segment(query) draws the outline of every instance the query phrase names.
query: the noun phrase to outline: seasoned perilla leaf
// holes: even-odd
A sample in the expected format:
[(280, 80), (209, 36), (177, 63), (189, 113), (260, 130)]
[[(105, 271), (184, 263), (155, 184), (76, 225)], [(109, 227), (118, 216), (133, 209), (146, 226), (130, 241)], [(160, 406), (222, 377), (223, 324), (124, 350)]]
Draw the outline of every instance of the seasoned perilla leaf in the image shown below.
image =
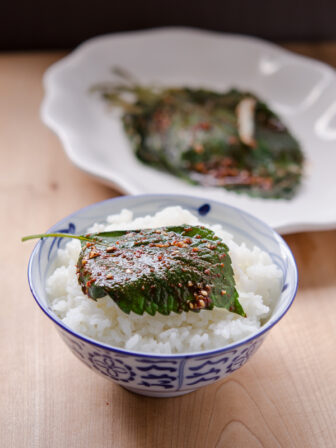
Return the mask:
[(94, 300), (109, 295), (125, 313), (133, 312), (139, 314), (147, 313), (153, 315), (157, 312), (167, 315), (173, 311), (177, 313), (184, 311), (198, 311), (202, 309), (211, 309), (215, 306), (224, 308), (244, 316), (244, 311), (239, 303), (228, 248), (211, 230), (203, 227), (177, 226), (146, 230), (105, 232), (89, 235), (95, 242), (82, 242), (82, 249), (78, 261), (78, 278), (84, 292)]
[(136, 156), (143, 162), (161, 170), (167, 171), (192, 183), (213, 187), (220, 187), (233, 191), (265, 198), (292, 198), (301, 182), (304, 158), (298, 142), (280, 119), (269, 107), (250, 92), (242, 92), (234, 89), (227, 92), (216, 92), (209, 90), (183, 87), (179, 88), (156, 88), (139, 84), (123, 71), (118, 70), (117, 74), (123, 78), (123, 83), (107, 83), (94, 87), (101, 92), (105, 100), (123, 111), (122, 118), (125, 130), (134, 148)]

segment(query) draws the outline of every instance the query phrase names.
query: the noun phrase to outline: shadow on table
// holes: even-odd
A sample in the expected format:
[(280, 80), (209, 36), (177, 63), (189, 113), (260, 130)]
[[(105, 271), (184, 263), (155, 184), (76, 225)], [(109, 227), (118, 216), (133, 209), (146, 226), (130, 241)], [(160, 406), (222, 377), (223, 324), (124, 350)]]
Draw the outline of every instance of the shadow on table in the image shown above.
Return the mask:
[[(257, 436), (251, 432), (252, 423), (251, 416), (256, 413), (251, 408), (256, 407), (253, 399), (249, 396), (243, 383), (239, 381), (239, 376), (235, 375), (237, 379), (233, 379), (221, 381), (195, 392), (175, 398), (150, 398), (123, 391), (123, 402), (128, 405), (124, 413), (122, 428), (128, 433), (122, 436), (128, 448), (149, 447), (172, 448), (170, 447), (197, 448), (223, 446), (231, 446), (226, 444), (224, 439), (229, 442), (241, 437), (247, 442), (247, 446), (253, 446), (251, 438), (255, 442)], [(265, 425), (261, 424), (261, 428)]]

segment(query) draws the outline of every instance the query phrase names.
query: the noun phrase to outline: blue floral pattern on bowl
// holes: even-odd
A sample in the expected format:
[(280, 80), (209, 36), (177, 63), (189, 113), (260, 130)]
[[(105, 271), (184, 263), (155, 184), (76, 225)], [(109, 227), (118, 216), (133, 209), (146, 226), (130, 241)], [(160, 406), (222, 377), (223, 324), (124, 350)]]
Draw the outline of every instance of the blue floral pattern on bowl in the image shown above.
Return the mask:
[(65, 244), (65, 240), (48, 238), (40, 241), (35, 247), (31, 256), (28, 269), (29, 284), (36, 302), (54, 323), (62, 338), (74, 355), (95, 372), (134, 392), (145, 395), (163, 397), (182, 395), (224, 378), (244, 365), (260, 347), (268, 332), (281, 318), (289, 308), (296, 294), (297, 282), (297, 271), (294, 259), (288, 247), (281, 237), (265, 224), (252, 216), (233, 207), (211, 201), (206, 201), (196, 197), (163, 195), (125, 196), (104, 201), (85, 208), (65, 218), (50, 229), (49, 232), (69, 232), (84, 233), (93, 222), (105, 221), (107, 215), (118, 213), (123, 207), (133, 210), (135, 217), (153, 213), (167, 206), (179, 205), (198, 215), (207, 224), (220, 224), (233, 235), (238, 242), (244, 241), (249, 246), (257, 245), (269, 253), (273, 261), (283, 272), (283, 284), (281, 295), (270, 319), (257, 333), (242, 341), (222, 348), (204, 352), (170, 355), (165, 355), (133, 352), (105, 345), (75, 332), (69, 328), (49, 309), (44, 285), (46, 277), (57, 253), (57, 249)]

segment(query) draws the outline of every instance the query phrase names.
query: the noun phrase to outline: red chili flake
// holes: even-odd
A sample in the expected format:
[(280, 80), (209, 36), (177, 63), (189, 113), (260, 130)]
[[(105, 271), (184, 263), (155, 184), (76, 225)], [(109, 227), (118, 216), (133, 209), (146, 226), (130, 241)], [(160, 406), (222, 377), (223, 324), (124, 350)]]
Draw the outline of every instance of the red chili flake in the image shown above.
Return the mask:
[(188, 227), (183, 229), (185, 230), (183, 231), (188, 232), (192, 230), (192, 227)]
[(208, 275), (210, 274), (210, 269), (205, 269), (204, 272), (207, 276)]
[(224, 263), (221, 263), (220, 265), (223, 269), (224, 267)]
[(222, 297), (224, 294), (225, 296), (227, 292), (225, 291), (227, 290), (222, 290), (221, 293)]
[(178, 285), (179, 288), (182, 288), (182, 283), (179, 282)]
[(203, 130), (206, 131), (210, 129), (211, 129), (212, 126), (211, 123), (207, 122), (199, 122), (197, 126), (198, 128)]
[(86, 282), (86, 287), (89, 288), (95, 280), (96, 279), (90, 279), (90, 280)]
[(198, 252), (199, 250), (199, 248), (195, 247), (192, 249), (192, 252)]
[(184, 242), (180, 242), (179, 240), (179, 242), (175, 241), (173, 244), (173, 245), (181, 248), (186, 247), (186, 244)]
[(197, 239), (201, 239), (201, 237), (198, 233), (195, 237)]
[(158, 260), (161, 261), (163, 257), (162, 255), (158, 255)]
[(114, 276), (111, 274), (107, 274), (106, 277), (106, 279), (114, 279)]
[(141, 287), (142, 292), (143, 291), (145, 290), (145, 286), (143, 284)]

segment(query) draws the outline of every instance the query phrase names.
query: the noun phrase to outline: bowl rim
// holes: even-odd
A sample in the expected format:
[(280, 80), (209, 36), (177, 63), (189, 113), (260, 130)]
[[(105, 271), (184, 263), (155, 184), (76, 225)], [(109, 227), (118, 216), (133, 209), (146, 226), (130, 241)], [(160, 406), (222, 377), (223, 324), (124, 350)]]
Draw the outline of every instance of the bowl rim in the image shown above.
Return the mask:
[(79, 213), (99, 206), (108, 202), (112, 202), (133, 200), (136, 198), (157, 198), (161, 197), (172, 198), (198, 199), (201, 201), (207, 201), (222, 207), (226, 207), (234, 210), (258, 222), (270, 231), (278, 243), (283, 245), (286, 250), (294, 272), (295, 287), (289, 300), (284, 309), (274, 321), (270, 322), (268, 321), (260, 327), (258, 331), (249, 336), (220, 348), (213, 349), (194, 352), (187, 352), (166, 354), (162, 353), (154, 353), (129, 350), (107, 344), (96, 340), (77, 332), (64, 324), (51, 310), (40, 301), (34, 286), (32, 271), (32, 267), (41, 245), (41, 238), (35, 245), (29, 259), (27, 273), (30, 290), (37, 304), (40, 308), (60, 329), (81, 340), (84, 342), (108, 351), (123, 355), (151, 358), (176, 359), (198, 358), (227, 352), (247, 344), (264, 335), (276, 324), (282, 319), (292, 305), (297, 293), (298, 287), (298, 270), (296, 262), (292, 252), (288, 245), (278, 232), (256, 216), (237, 207), (208, 198), (202, 198), (197, 196), (180, 194), (141, 194), (137, 195), (129, 195), (114, 197), (93, 203), (74, 211), (58, 221), (45, 232), (50, 234), (56, 226), (57, 228)]

